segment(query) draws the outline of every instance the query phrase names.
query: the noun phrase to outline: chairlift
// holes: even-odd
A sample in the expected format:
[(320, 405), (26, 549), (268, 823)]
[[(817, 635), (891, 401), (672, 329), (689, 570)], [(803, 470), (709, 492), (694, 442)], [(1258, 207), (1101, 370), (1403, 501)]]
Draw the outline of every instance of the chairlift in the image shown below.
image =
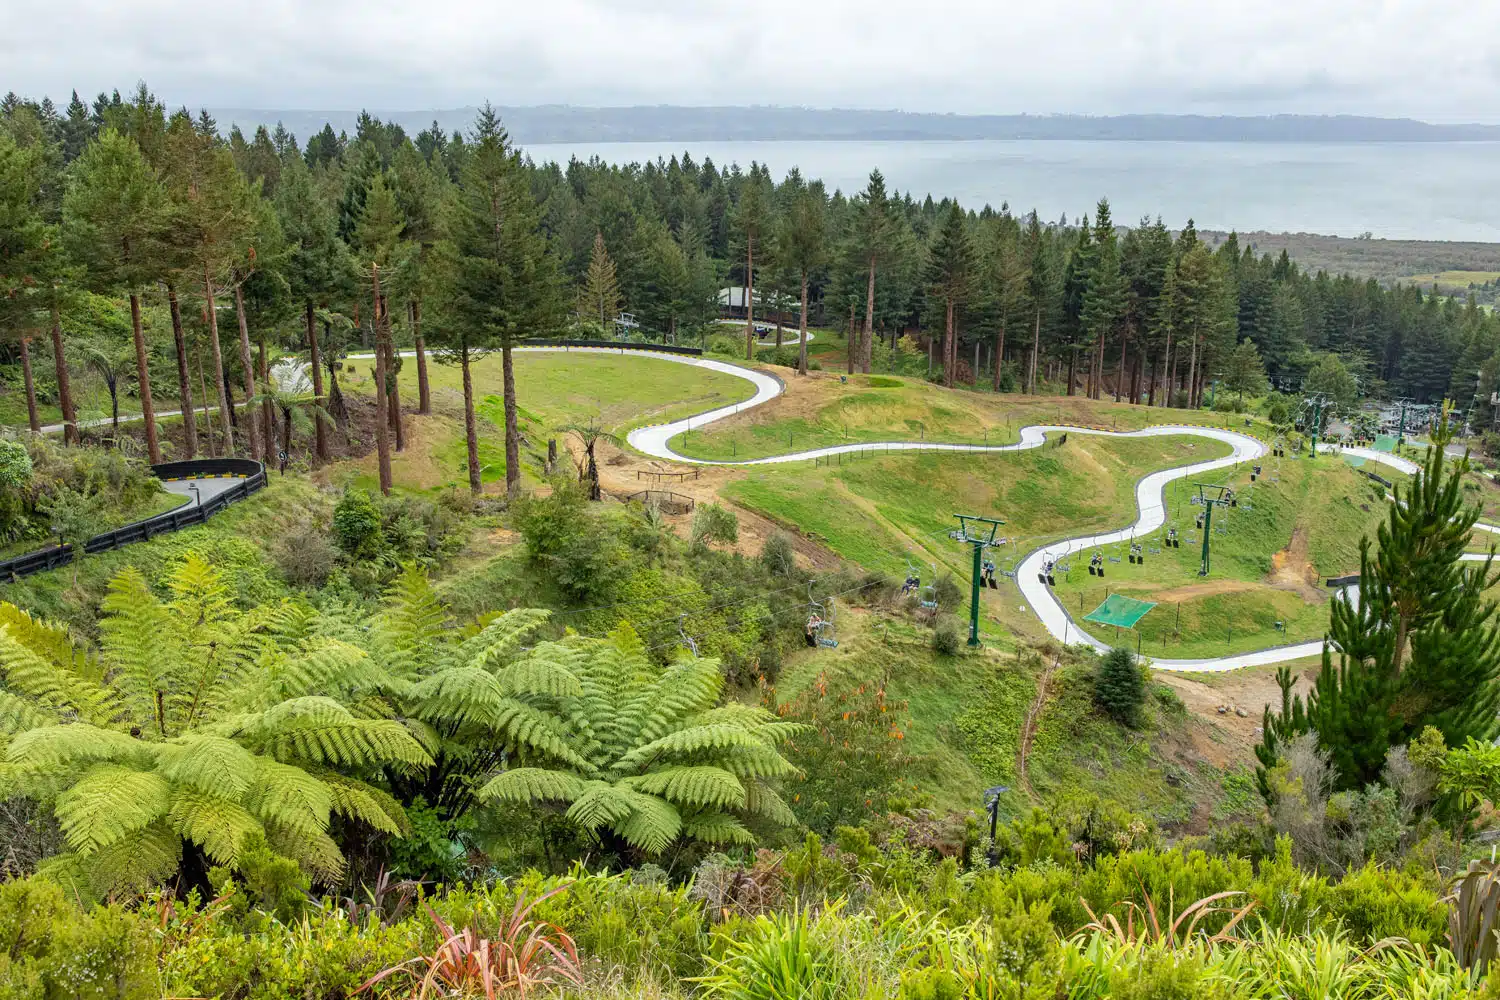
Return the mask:
[(935, 610), (939, 607), (936, 595), (935, 581), (936, 577), (936, 568), (935, 564), (931, 564), (933, 572), (933, 578), (934, 582), (922, 587), (920, 593), (920, 605), (923, 609), (930, 610)]
[(1165, 540), (1166, 547), (1181, 548), (1181, 541), (1177, 528), (1173, 527), (1168, 529)]
[(1044, 555), (1042, 567), (1038, 574), (1038, 578), (1039, 582), (1048, 586), (1056, 586), (1054, 571), (1056, 564), (1055, 560), (1048, 555)]
[(678, 618), (679, 634), (684, 643), (690, 650), (695, 658), (700, 654), (694, 638), (686, 633), (685, 626), (686, 614), (681, 614)]
[(1136, 565), (1144, 565), (1144, 554), (1142, 544), (1132, 541), (1130, 545), (1130, 549), (1128, 558), (1130, 563)]
[(812, 595), (812, 581), (808, 582), (809, 599), (809, 615), (804, 629), (806, 644), (812, 648), (836, 648), (838, 644), (835, 628), (833, 601), (830, 596), (826, 605), (815, 600)]
[(1104, 558), (1102, 553), (1097, 550), (1092, 555), (1088, 568), (1090, 575), (1101, 577), (1105, 576), (1104, 567)]
[(900, 593), (903, 597), (909, 594), (918, 592), (921, 587), (920, 573), (908, 558), (906, 562), (906, 575)]

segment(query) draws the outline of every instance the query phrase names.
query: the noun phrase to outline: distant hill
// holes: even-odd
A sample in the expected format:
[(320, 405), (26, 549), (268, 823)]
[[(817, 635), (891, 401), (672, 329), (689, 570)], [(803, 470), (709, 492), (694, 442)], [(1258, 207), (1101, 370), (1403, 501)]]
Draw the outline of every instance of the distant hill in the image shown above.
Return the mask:
[[(550, 105), (531, 107), (501, 107), (499, 111), (514, 140), (521, 143), (640, 141), (661, 142), (819, 140), (1002, 140), (1006, 139), (1132, 141), (1407, 142), (1500, 140), (1500, 126), (1469, 124), (1433, 124), (1415, 120), (1344, 116), (1279, 115), (1257, 117), (1150, 114), (1099, 117), (1075, 115), (964, 115), (783, 107), (698, 107), (652, 106), (601, 108)], [(235, 123), (244, 131), (279, 121), (302, 139), (329, 123), (337, 131), (354, 132), (357, 111), (210, 109), (224, 129)], [(477, 109), (467, 108), (408, 111), (370, 111), (380, 119), (398, 122), (412, 134), (436, 121), (445, 132), (468, 129)]]

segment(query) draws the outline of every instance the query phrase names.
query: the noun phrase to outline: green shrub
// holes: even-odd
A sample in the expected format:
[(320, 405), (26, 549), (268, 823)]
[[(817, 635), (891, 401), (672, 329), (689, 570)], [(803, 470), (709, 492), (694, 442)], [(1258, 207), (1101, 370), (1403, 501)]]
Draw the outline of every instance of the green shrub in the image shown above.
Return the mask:
[(381, 530), (381, 515), (370, 494), (362, 489), (352, 488), (347, 490), (335, 506), (333, 518), (333, 528), (338, 545), (346, 554), (355, 559), (370, 557), (379, 553), (384, 541)]
[(966, 641), (961, 625), (954, 619), (950, 617), (945, 617), (937, 623), (934, 629), (931, 642), (932, 649), (939, 654), (945, 656), (955, 656), (962, 652)]
[(1096, 701), (1105, 712), (1122, 725), (1133, 727), (1139, 726), (1146, 693), (1144, 680), (1133, 651), (1125, 647), (1114, 647), (1102, 658), (1096, 671), (1094, 693)]
[(734, 544), (738, 539), (738, 521), (734, 514), (727, 508), (717, 503), (704, 503), (697, 506), (693, 518), (691, 532), (692, 543), (699, 547), (705, 547), (710, 544)]
[(766, 537), (762, 544), (759, 560), (766, 572), (774, 576), (784, 577), (793, 575), (796, 569), (794, 545), (789, 535), (782, 531), (775, 531)]
[(964, 593), (958, 582), (951, 574), (945, 573), (936, 580), (934, 588), (935, 599), (941, 609), (946, 610), (951, 610), (960, 606), (964, 599)]

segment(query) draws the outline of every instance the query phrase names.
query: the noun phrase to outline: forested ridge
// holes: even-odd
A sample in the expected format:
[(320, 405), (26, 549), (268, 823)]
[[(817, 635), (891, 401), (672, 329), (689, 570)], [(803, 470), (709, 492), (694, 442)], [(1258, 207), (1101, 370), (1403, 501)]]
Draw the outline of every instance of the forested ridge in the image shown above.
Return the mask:
[[(1110, 215), (1107, 199), (1080, 220), (1047, 222), (1030, 213), (887, 190), (877, 169), (861, 192), (827, 191), (818, 179), (684, 157), (619, 167), (599, 162), (537, 165), (519, 156), (492, 108), (469, 131), (446, 134), (435, 124), (413, 135), (364, 113), (351, 137), (327, 127), (300, 139), (281, 127), (224, 135), (208, 112), (170, 111), (143, 86), (85, 103), (75, 92), (66, 107), (9, 95), (3, 104), (7, 229), (3, 258), (5, 352), (29, 386), (71, 419), (66, 372), (83, 368), (150, 410), (152, 394), (220, 406), (191, 420), (177, 456), (235, 446), (257, 455), (275, 452), (276, 405), (243, 427), (228, 401), (263, 398), (270, 376), (267, 354), (318, 351), (310, 395), (329, 402), (316, 424), (343, 417), (334, 362), (352, 347), (374, 348), (382, 370), (401, 365), (392, 348), (415, 349), (422, 373), (431, 359), (465, 361), (528, 337), (613, 335), (616, 311), (634, 314), (637, 336), (707, 344), (722, 286), (749, 286), (757, 320), (849, 329), (852, 371), (895, 364), (905, 334), (930, 343), (944, 383), (1131, 399), (1153, 405), (1198, 405), (1214, 380), (1243, 384), (1263, 370), (1279, 388), (1297, 390), (1312, 371), (1362, 396), (1478, 401), (1475, 423), (1487, 421), (1500, 329), (1485, 309), (1443, 295), (1306, 270), (1283, 253), (1258, 257), (1231, 234), (1214, 248), (1199, 239), (1190, 220), (1143, 219), (1127, 229)], [(141, 310), (169, 312), (173, 342), (142, 333)], [(401, 448), (398, 397), (382, 419)], [(509, 233), (485, 246), (498, 220)], [(149, 418), (146, 445), (160, 454)]]

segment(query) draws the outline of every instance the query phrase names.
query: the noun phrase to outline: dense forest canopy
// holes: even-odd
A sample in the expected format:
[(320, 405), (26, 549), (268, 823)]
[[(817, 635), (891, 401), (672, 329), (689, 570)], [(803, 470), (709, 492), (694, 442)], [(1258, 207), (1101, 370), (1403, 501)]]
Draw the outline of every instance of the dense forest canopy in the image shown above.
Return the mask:
[[(1489, 399), (1500, 374), (1500, 326), (1475, 301), (1302, 268), (1286, 254), (1258, 256), (1233, 235), (1211, 243), (1199, 238), (1191, 221), (1115, 220), (1105, 198), (1083, 218), (1050, 222), (1001, 206), (960, 206), (936, 193), (888, 192), (877, 169), (861, 192), (828, 191), (817, 179), (684, 156), (624, 166), (594, 161), (538, 165), (518, 154), (496, 113), (486, 108), (473, 130), (446, 133), (436, 122), (416, 134), (362, 113), (352, 136), (326, 126), (301, 140), (282, 127), (223, 133), (207, 111), (169, 110), (142, 84), (128, 96), (103, 93), (89, 105), (74, 93), (65, 106), (8, 95), (0, 107), (8, 232), (1, 256), (6, 307), (0, 326), (11, 361), (50, 340), (58, 378), (41, 377), (44, 394), (65, 394), (61, 354), (75, 338), (114, 357), (133, 331), (137, 357), (113, 365), (148, 410), (152, 371), (222, 405), (238, 390), (257, 397), (267, 380), (264, 343), (301, 350), (322, 334), (323, 361), (332, 362), (355, 338), (394, 365), (388, 344), (415, 345), (425, 371), (424, 341), (445, 360), (463, 360), (529, 336), (614, 336), (616, 309), (633, 315), (639, 335), (707, 344), (723, 286), (750, 287), (749, 304), (759, 320), (849, 329), (852, 369), (868, 371), (907, 334), (931, 345), (945, 384), (976, 382), (988, 372), (995, 387), (1107, 395), (1158, 405), (1199, 405), (1212, 383), (1240, 379), (1257, 361), (1274, 386), (1295, 392), (1314, 370), (1343, 369), (1363, 397), (1475, 402), (1474, 424), (1491, 422)], [(503, 182), (510, 232), (500, 257), (481, 267), (483, 201), (474, 192)], [(177, 354), (141, 335), (139, 318), (99, 319), (112, 302), (171, 307)], [(215, 431), (259, 454), (270, 436), (220, 417)], [(195, 351), (208, 352), (222, 379), (194, 378)]]

